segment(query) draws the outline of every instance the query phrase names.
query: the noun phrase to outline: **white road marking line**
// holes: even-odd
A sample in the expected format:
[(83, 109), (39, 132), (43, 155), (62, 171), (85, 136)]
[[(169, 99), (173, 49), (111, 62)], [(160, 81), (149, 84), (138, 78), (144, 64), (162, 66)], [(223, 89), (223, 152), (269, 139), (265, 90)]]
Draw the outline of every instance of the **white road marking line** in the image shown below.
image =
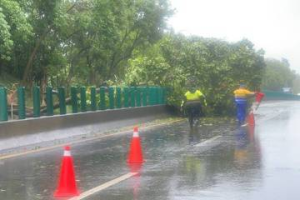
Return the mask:
[[(3, 160), (16, 157), (22, 156), (30, 154), (37, 153), (44, 151), (52, 150), (60, 147), (64, 147), (66, 145), (70, 145), (82, 143), (96, 140), (101, 139), (108, 137), (115, 136), (127, 133), (131, 133), (130, 130), (125, 130), (123, 131), (106, 135), (103, 136), (103, 135), (90, 138), (86, 139), (80, 139), (76, 141), (71, 142), (57, 145), (52, 146), (38, 149), (25, 151), (25, 152), (9, 154), (0, 155), (0, 160)], [(156, 127), (166, 125), (183, 121), (182, 119), (174, 121), (158, 124), (146, 126), (143, 127), (145, 130)]]
[(117, 184), (139, 173), (129, 173), (127, 174), (126, 174), (110, 181), (98, 186), (87, 191), (83, 193), (79, 196), (78, 197), (74, 197), (68, 200), (79, 200), (83, 199), (87, 197), (103, 190), (107, 188)]
[(200, 147), (208, 145), (214, 141), (222, 137), (223, 136), (216, 136), (212, 138), (200, 143), (196, 145), (193, 146)]

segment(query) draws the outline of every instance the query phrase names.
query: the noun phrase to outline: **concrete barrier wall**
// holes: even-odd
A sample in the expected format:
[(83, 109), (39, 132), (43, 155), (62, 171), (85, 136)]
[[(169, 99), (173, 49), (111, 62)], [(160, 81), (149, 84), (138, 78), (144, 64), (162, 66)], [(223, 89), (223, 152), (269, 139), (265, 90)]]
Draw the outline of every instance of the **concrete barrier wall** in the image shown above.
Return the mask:
[(4, 122), (0, 122), (0, 150), (22, 146), (42, 142), (66, 138), (74, 136), (92, 133), (108, 131), (108, 130), (121, 128), (121, 127), (134, 125), (163, 117), (169, 115), (169, 110), (167, 106), (163, 105), (151, 106), (146, 107), (122, 109), (80, 113), (76, 114), (61, 115), (57, 116), (36, 118)]

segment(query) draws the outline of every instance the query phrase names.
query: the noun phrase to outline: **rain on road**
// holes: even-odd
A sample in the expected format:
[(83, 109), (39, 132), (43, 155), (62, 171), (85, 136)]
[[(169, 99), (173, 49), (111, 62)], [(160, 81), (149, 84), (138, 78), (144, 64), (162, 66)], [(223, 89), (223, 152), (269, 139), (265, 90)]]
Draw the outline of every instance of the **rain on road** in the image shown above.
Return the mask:
[[(298, 125), (300, 117), (300, 103), (294, 102), (268, 102), (261, 106), (256, 115), (256, 129), (246, 128), (239, 128), (221, 121), (218, 125), (203, 124), (196, 130), (190, 131), (187, 123), (177, 123), (148, 130), (140, 130), (145, 161), (140, 173), (86, 198), (90, 200), (126, 200), (130, 199), (139, 200), (175, 200), (184, 199), (188, 200), (201, 199), (248, 199), (252, 200), (263, 199), (300, 199), (300, 192), (298, 188), (300, 177), (300, 158), (296, 152), (300, 152), (300, 137)], [(9, 159), (0, 160), (0, 199), (13, 200), (52, 199), (56, 187), (62, 153), (62, 149), (57, 149)], [(126, 174), (130, 171), (126, 160), (131, 134), (125, 134), (94, 141), (73, 145), (71, 150), (75, 165), (77, 183), (81, 192), (83, 192)]]

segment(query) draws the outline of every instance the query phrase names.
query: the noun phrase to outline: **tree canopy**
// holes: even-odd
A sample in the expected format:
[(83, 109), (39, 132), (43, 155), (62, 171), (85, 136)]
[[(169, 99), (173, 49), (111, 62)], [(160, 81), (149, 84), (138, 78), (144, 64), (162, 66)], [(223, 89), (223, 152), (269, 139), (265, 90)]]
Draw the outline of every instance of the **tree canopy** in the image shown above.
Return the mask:
[(300, 91), (299, 88), (298, 84), (297, 84), (300, 77), (296, 72), (290, 69), (290, 66), (288, 60), (286, 59), (279, 60), (275, 59), (266, 59), (265, 61), (266, 65), (266, 69), (263, 78), (263, 85), (262, 85), (264, 89), (276, 91), (281, 91), (285, 87), (291, 88), (294, 93), (298, 93)]
[(195, 85), (197, 85), (207, 97), (213, 112), (218, 114), (227, 113), (233, 107), (233, 90), (236, 89), (241, 81), (246, 83), (251, 89), (255, 89), (261, 84), (264, 67), (264, 52), (255, 50), (252, 43), (246, 39), (235, 43), (231, 43), (213, 38), (191, 37), (180, 35), (168, 34), (158, 43), (145, 52), (137, 52), (134, 58), (130, 60), (130, 66), (126, 74), (126, 81), (130, 84), (157, 84), (166, 86), (173, 89), (172, 102), (178, 105), (183, 97), (184, 92), (188, 89), (189, 85), (187, 84), (189, 79), (195, 80)]
[(24, 1), (10, 0), (3, 0), (0, 4), (0, 42), (1, 52), (0, 67), (22, 79), (24, 84), (33, 83), (69, 84), (73, 82), (85, 82), (93, 84), (122, 75), (127, 60), (131, 57), (134, 50), (144, 48), (154, 43), (160, 39), (166, 26), (166, 18), (172, 13), (167, 0), (92, 0), (88, 1), (84, 0), (28, 0)]
[(73, 84), (100, 85), (106, 82), (117, 84), (144, 85), (160, 85), (168, 87), (171, 91), (170, 103), (178, 105), (182, 98), (183, 93), (188, 89), (188, 79), (194, 79), (196, 84), (208, 98), (210, 111), (218, 114), (227, 113), (232, 110), (233, 102), (232, 92), (241, 81), (246, 83), (249, 88), (253, 90), (259, 88), (263, 82), (263, 88), (277, 90), (285, 86), (294, 87), (300, 79), (296, 73), (289, 69), (288, 62), (267, 59), (265, 69), (264, 51), (255, 49), (253, 43), (246, 39), (236, 42), (229, 42), (214, 38), (206, 38), (195, 36), (187, 36), (173, 33), (167, 26), (167, 19), (174, 13), (168, 0), (41, 0), (1, 0), (0, 5), (0, 75), (4, 72), (22, 81), (23, 85), (40, 85), (43, 89), (46, 85), (59, 86), (68, 86)]

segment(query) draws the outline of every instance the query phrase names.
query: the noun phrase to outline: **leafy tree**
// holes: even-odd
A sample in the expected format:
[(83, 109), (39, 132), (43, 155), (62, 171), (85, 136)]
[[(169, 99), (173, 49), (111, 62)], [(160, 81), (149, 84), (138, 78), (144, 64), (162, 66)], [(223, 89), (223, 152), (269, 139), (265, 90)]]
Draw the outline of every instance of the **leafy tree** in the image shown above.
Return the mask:
[[(20, 50), (20, 43), (27, 42), (32, 34), (32, 27), (28, 21), (26, 14), (22, 9), (18, 1), (10, 0), (1, 0), (0, 3), (0, 72), (4, 67), (9, 65), (9, 61), (16, 62), (13, 57), (16, 57), (16, 53)], [(10, 68), (10, 72), (14, 70)]]
[[(53, 86), (79, 84), (99, 85), (106, 81), (110, 83), (116, 81), (131, 84), (138, 84), (161, 85), (170, 88), (172, 93), (170, 102), (178, 105), (181, 100), (183, 94), (188, 87), (187, 83), (190, 78), (195, 77), (195, 82), (206, 95), (209, 102), (211, 111), (219, 114), (226, 113), (233, 105), (232, 91), (242, 79), (250, 88), (254, 89), (260, 85), (264, 67), (263, 50), (256, 51), (250, 41), (245, 39), (235, 43), (231, 43), (213, 38), (192, 37), (167, 33), (166, 19), (172, 14), (168, 0), (65, 0), (0, 0), (0, 69), (23, 80), (24, 84), (31, 85), (35, 83), (44, 87), (49, 83)], [(269, 83), (271, 78), (265, 78), (265, 83)], [(287, 65), (288, 61), (284, 61), (282, 65)]]
[[(132, 53), (136, 50), (147, 47), (157, 41), (161, 36), (165, 27), (165, 19), (171, 12), (168, 7), (167, 1), (157, 0), (141, 0), (135, 1), (129, 0), (119, 1), (115, 0), (103, 1), (90, 1), (91, 10), (85, 10), (77, 16), (83, 15), (78, 20), (76, 24), (83, 28), (72, 38), (74, 54), (70, 54), (72, 60), (77, 62), (71, 62), (69, 78), (74, 77), (81, 77), (82, 73), (90, 78), (91, 84), (108, 79), (113, 79), (117, 76), (122, 77), (124, 73), (124, 68), (127, 64), (128, 59), (132, 58)], [(77, 59), (79, 54), (84, 59)]]
[(22, 79), (24, 84), (36, 83), (42, 85), (49, 83), (54, 85), (78, 83), (97, 84), (105, 80), (123, 76), (125, 67), (133, 52), (153, 44), (160, 39), (166, 26), (166, 18), (172, 13), (167, 0), (93, 0), (89, 1), (81, 0), (77, 1), (69, 0), (2, 0), (0, 4), (0, 13), (1, 29), (0, 36), (1, 58), (0, 62), (1, 68)]
[(233, 91), (241, 80), (245, 82), (252, 88), (257, 87), (261, 81), (261, 77), (264, 67), (263, 51), (258, 51), (254, 50), (253, 45), (250, 41), (245, 40), (235, 43), (230, 43), (220, 40), (211, 38), (191, 37), (186, 37), (182, 35), (175, 35), (171, 34), (164, 37), (164, 39), (143, 54), (137, 53), (136, 57), (130, 61), (130, 67), (127, 72), (126, 79), (129, 83), (138, 84), (161, 84), (172, 89), (171, 103), (179, 105), (183, 97), (184, 92), (188, 89), (189, 85), (187, 84), (189, 79), (194, 79), (196, 84), (206, 95), (210, 105), (208, 109), (217, 114), (224, 114), (233, 109)]
[(293, 84), (297, 76), (295, 72), (291, 70), (289, 66), (289, 62), (285, 59), (281, 60), (271, 59), (267, 59), (265, 60), (266, 66), (266, 71), (263, 77), (263, 88), (266, 89), (276, 91), (282, 91), (283, 86), (284, 87), (288, 87), (293, 88), (295, 84)]

